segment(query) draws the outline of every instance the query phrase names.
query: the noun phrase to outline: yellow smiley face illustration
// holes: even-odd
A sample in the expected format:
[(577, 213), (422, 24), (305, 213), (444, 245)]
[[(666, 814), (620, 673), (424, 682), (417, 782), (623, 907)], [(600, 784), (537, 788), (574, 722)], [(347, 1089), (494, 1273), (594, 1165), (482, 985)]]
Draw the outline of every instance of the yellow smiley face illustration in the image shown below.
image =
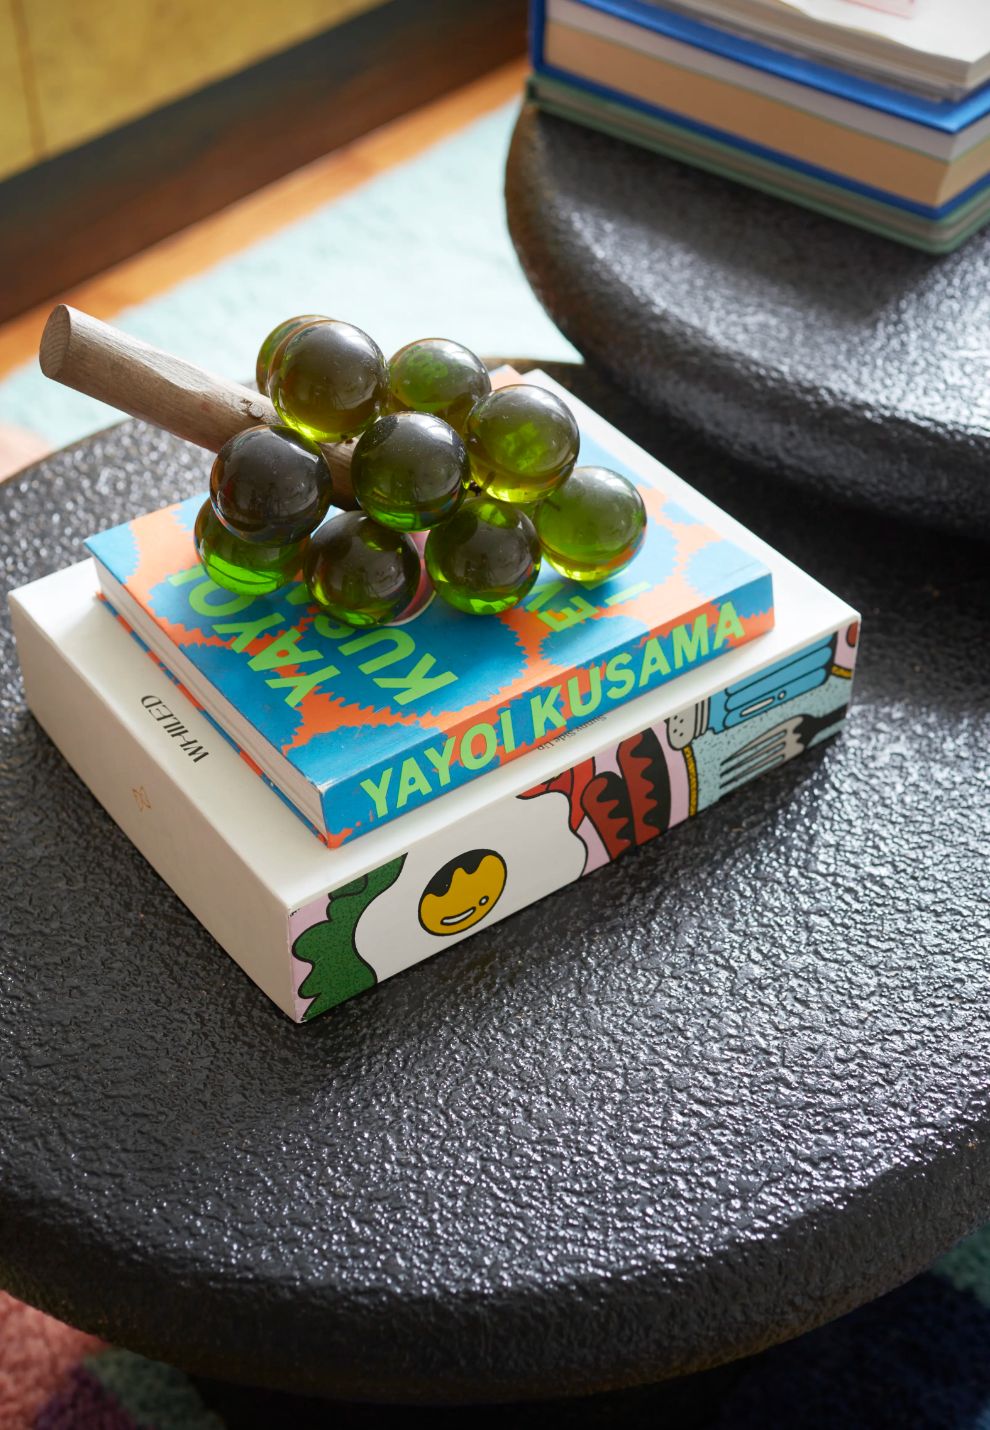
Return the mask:
[(507, 876), (505, 861), (494, 850), (471, 850), (449, 861), (432, 878), (421, 896), (418, 913), (421, 926), (430, 934), (441, 936), (456, 934), (474, 926), (487, 916), (497, 903), (504, 890)]

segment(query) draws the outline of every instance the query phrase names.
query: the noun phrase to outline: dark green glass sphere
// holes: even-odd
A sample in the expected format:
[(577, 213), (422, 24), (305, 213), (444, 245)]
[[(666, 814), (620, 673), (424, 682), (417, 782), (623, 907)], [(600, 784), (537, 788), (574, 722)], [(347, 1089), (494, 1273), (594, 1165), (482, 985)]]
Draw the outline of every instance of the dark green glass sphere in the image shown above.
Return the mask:
[(260, 392), (267, 394), (269, 374), (272, 363), (278, 349), (294, 332), (314, 323), (329, 321), (321, 315), (308, 314), (296, 316), (282, 321), (267, 335), (260, 347), (256, 361), (256, 384)]
[(430, 413), (441, 418), (462, 435), (468, 415), (474, 403), (492, 391), (488, 370), (477, 356), (458, 343), (443, 338), (427, 338), (410, 343), (395, 353), (389, 362), (389, 395), (391, 409)]
[(391, 622), (401, 616), (416, 595), (422, 570), (419, 553), (410, 536), (379, 525), (363, 512), (345, 512), (325, 523), (310, 539), (303, 566), (303, 578), (314, 600), (338, 621), (358, 627)]
[(217, 518), (210, 501), (206, 500), (198, 513), (194, 529), (194, 541), (197, 554), (206, 572), (217, 585), (239, 594), (258, 596), (271, 593), (293, 580), (300, 570), (307, 543), (305, 539), (289, 545), (270, 545), (239, 540)]
[(471, 614), (494, 614), (512, 607), (526, 596), (539, 574), (542, 554), (534, 526), (529, 517), (512, 506), (484, 497), (466, 500), (450, 520), (430, 531), (425, 550), (427, 570), (438, 595), (453, 607)]
[(647, 515), (640, 493), (630, 480), (615, 472), (599, 466), (577, 467), (537, 506), (535, 524), (545, 558), (560, 573), (579, 582), (591, 584), (623, 569), (639, 551), (646, 533)]
[(278, 546), (303, 539), (321, 522), (329, 509), (332, 493), (332, 477), (317, 448), (288, 427), (261, 425), (246, 429), (227, 441), (216, 456), (211, 473), (210, 494), (217, 517), (238, 539)]
[(496, 390), (473, 406), (467, 420), (465, 437), (475, 481), (490, 495), (500, 500), (526, 504), (541, 499), (560, 483), (575, 465), (579, 446), (579, 432), (572, 413), (555, 395), (535, 385), (518, 384)]
[(347, 323), (329, 319), (307, 326), (290, 336), (279, 348), (269, 374), (269, 394), (283, 421), (315, 442), (334, 442), (359, 434), (381, 411), (387, 395), (387, 366), (381, 350), (365, 332)]
[(356, 498), (365, 512), (382, 524), (402, 531), (427, 530), (451, 516), (460, 504), (471, 469), (463, 442), (451, 426), (437, 417), (412, 411), (380, 417), (367, 429), (356, 444), (351, 460), (351, 479)]

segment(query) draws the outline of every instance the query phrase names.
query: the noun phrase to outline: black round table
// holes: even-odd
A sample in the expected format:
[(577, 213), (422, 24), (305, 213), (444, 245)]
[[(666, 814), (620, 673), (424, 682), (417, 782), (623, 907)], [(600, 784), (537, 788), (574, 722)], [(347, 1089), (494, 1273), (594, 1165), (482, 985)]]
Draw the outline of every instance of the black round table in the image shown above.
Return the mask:
[(517, 125), (505, 178), (509, 225), (527, 276), (547, 310), (583, 355), (663, 419), (678, 418), (729, 454), (813, 488), (826, 487), (845, 500), (965, 534), (990, 536), (990, 227), (949, 256), (933, 257), (527, 107)]
[[(733, 465), (580, 368), (554, 374), (863, 610), (861, 666), (846, 734), (758, 780), (666, 837), (305, 1027), (289, 1024), (217, 947), (109, 820), (27, 713), (7, 624), (0, 649), (0, 817), (3, 963), (0, 1009), (5, 1111), (0, 1123), (0, 1285), (64, 1319), (208, 1376), (358, 1400), (451, 1402), (532, 1399), (643, 1384), (724, 1362), (804, 1331), (902, 1282), (990, 1213), (990, 911), (987, 899), (988, 613), (984, 548), (821, 502)], [(146, 509), (203, 487), (206, 455), (130, 422), (53, 456), (0, 487), (0, 526), (7, 579), (14, 586), (79, 558), (83, 535)]]

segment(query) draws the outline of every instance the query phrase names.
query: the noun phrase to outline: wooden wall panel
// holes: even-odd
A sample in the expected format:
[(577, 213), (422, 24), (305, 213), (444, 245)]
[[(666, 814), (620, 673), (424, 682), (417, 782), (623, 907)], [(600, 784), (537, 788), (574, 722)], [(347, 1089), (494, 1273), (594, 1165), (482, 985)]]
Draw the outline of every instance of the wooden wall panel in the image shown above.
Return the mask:
[(0, 0), (0, 6), (19, 4), (36, 91), (46, 154), (51, 155), (82, 143), (295, 44), (377, 4), (383, 0), (213, 0)]
[(32, 129), (29, 102), (22, 65), (22, 57), (18, 25), (18, 14), (14, 9), (15, 0), (0, 0), (0, 178), (27, 166), (41, 156)]

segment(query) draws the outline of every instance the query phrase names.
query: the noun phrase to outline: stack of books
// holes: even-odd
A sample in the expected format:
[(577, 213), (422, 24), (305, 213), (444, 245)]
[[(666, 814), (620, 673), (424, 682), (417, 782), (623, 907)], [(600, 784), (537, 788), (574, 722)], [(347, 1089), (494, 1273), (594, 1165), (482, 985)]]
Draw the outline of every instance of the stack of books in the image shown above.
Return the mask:
[[(197, 562), (191, 531), (200, 496), (93, 536), (90, 559), (13, 593), (11, 605), (29, 705), (44, 728), (135, 844), (236, 961), (290, 1017), (302, 1022), (656, 838), (753, 778), (837, 732), (846, 713), (858, 634), (858, 615), (541, 374), (528, 375), (570, 404), (581, 430), (581, 459), (622, 471), (638, 485), (649, 515), (648, 538), (629, 568), (589, 590), (545, 570), (522, 605), (495, 618), (466, 616), (437, 602), (406, 624), (365, 629), (340, 626), (321, 613), (298, 582), (270, 596), (236, 596), (211, 582)], [(643, 877), (663, 877), (659, 861)]]
[(677, 0), (660, 5), (641, 0), (533, 0), (531, 94), (541, 108), (930, 252), (953, 250), (990, 218), (990, 6), (979, 0), (917, 0), (892, 15), (849, 0)]

